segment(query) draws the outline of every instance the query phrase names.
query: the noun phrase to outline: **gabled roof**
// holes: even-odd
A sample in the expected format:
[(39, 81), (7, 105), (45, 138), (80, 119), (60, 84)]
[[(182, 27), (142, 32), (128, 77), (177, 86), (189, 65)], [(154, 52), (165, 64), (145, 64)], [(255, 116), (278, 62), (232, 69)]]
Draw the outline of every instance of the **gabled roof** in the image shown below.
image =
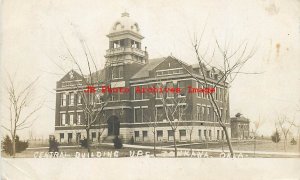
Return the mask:
[(156, 67), (166, 59), (167, 58), (161, 57), (163, 58), (149, 59), (149, 63), (147, 64), (134, 75), (131, 79), (135, 79), (149, 77), (149, 71), (153, 70)]
[(71, 70), (62, 77), (58, 82), (69, 81), (71, 81), (75, 79), (75, 80), (84, 78), (79, 74), (79, 73), (72, 69), (73, 70)]

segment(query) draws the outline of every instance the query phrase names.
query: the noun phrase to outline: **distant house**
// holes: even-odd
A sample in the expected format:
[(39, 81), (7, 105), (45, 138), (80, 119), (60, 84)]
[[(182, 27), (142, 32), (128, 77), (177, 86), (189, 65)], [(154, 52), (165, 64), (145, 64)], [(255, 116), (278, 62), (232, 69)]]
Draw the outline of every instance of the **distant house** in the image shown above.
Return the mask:
[(248, 139), (250, 136), (249, 124), (250, 122), (248, 118), (243, 117), (241, 113), (238, 113), (235, 115), (236, 116), (231, 118), (231, 136), (234, 140), (234, 138), (243, 139)]

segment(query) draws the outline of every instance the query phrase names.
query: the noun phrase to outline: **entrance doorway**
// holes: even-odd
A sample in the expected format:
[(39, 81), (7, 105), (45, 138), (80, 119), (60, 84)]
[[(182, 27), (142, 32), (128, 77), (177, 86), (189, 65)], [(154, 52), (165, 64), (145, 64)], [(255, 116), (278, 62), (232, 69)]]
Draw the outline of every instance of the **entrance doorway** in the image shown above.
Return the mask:
[(107, 120), (108, 128), (108, 136), (113, 136), (113, 135), (117, 136), (119, 135), (120, 123), (120, 122), (117, 116), (112, 116)]

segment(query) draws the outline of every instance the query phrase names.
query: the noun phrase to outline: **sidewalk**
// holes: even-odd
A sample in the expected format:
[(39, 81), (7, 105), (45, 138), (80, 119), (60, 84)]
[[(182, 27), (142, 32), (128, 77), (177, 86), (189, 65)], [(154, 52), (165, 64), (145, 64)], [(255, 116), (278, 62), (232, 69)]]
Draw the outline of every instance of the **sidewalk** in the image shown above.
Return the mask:
[[(285, 152), (272, 152), (260, 151), (256, 151), (255, 154), (258, 155), (274, 155), (287, 156), (291, 156), (300, 157), (300, 155), (299, 153)], [(206, 152), (217, 153), (221, 153), (226, 152), (224, 153), (229, 153), (229, 150), (215, 149), (193, 149), (194, 152)], [(153, 149), (153, 147), (151, 146), (133, 145), (127, 144), (123, 144), (123, 147), (125, 147), (137, 149)], [(165, 147), (156, 147), (157, 150), (167, 150), (171, 151), (175, 149), (172, 147), (167, 147), (163, 146)], [(255, 152), (251, 151), (240, 151), (234, 150), (234, 153), (240, 154), (238, 153), (247, 154), (252, 154)], [(177, 148), (178, 151), (190, 151), (190, 149), (188, 148)], [(113, 143), (101, 143), (104, 144), (109, 145), (113, 145)]]
[[(291, 157), (300, 157), (300, 155), (299, 153), (287, 152), (274, 152), (260, 151), (256, 151), (255, 154), (258, 155), (275, 155)], [(194, 152), (201, 152), (220, 153), (229, 153), (229, 150), (215, 149), (193, 149)], [(136, 149), (147, 149), (152, 150), (153, 146), (132, 145), (130, 144), (123, 144), (123, 147), (131, 148)], [(170, 146), (157, 146), (156, 148), (157, 150), (174, 151), (174, 147)], [(254, 154), (254, 152), (252, 151), (246, 151), (238, 150), (234, 150), (235, 155), (236, 154), (241, 154), (239, 153), (246, 154)], [(178, 146), (177, 150), (180, 151), (190, 151), (190, 148), (180, 148), (180, 146), (183, 146), (187, 144), (182, 144)], [(29, 150), (48, 149), (50, 147), (37, 147), (35, 148), (26, 148)], [(71, 148), (82, 147), (78, 145), (77, 145), (75, 146), (59, 146), (59, 148)], [(113, 143), (102, 143), (100, 144), (113, 146)], [(197, 144), (202, 144), (200, 143), (194, 143)]]

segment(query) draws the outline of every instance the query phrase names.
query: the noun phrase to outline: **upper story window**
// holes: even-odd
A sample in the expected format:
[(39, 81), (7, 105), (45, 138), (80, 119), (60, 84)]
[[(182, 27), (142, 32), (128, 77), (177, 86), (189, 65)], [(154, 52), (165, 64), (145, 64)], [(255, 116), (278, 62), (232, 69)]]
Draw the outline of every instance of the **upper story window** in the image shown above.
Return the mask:
[(82, 104), (82, 97), (79, 93), (77, 96), (77, 104)]
[(66, 106), (66, 102), (67, 96), (66, 94), (61, 94), (61, 106)]
[(156, 121), (163, 121), (164, 115), (164, 111), (163, 107), (156, 107), (155, 110), (156, 117)]
[(69, 99), (69, 105), (72, 106), (74, 105), (74, 93), (70, 93), (69, 96), (70, 101)]
[(184, 97), (186, 96), (186, 82), (184, 81), (179, 81), (178, 84), (178, 88), (180, 88), (180, 92), (179, 96)]
[(81, 116), (83, 116), (79, 113), (77, 113), (77, 125), (80, 125), (81, 123)]
[(122, 79), (123, 77), (123, 66), (115, 66), (117, 67), (113, 67), (112, 70), (112, 79)]
[(159, 76), (167, 76), (179, 74), (183, 74), (184, 72), (182, 68), (178, 68), (174, 69), (160, 70), (156, 71), (156, 75)]
[(132, 40), (131, 41), (131, 46), (132, 48), (136, 48), (140, 49), (140, 43), (136, 41)]
[[(157, 92), (156, 93), (156, 98), (162, 98), (163, 97), (163, 93)], [(162, 84), (158, 83), (157, 85), (156, 83), (156, 88), (161, 88), (164, 86)]]
[[(143, 99), (143, 93), (134, 93), (134, 98), (135, 100), (139, 100)], [(135, 89), (140, 88), (142, 88), (140, 86), (136, 86), (135, 88), (134, 86), (134, 92), (138, 91)]]
[[(170, 89), (173, 88), (173, 82), (167, 82), (166, 87)], [(174, 92), (168, 91), (167, 96), (168, 97), (174, 97)]]
[(74, 117), (73, 113), (70, 113), (69, 116), (69, 125), (73, 125), (74, 123)]
[(60, 118), (61, 122), (61, 126), (64, 126), (66, 123), (66, 114), (63, 113), (59, 115), (62, 116)]

